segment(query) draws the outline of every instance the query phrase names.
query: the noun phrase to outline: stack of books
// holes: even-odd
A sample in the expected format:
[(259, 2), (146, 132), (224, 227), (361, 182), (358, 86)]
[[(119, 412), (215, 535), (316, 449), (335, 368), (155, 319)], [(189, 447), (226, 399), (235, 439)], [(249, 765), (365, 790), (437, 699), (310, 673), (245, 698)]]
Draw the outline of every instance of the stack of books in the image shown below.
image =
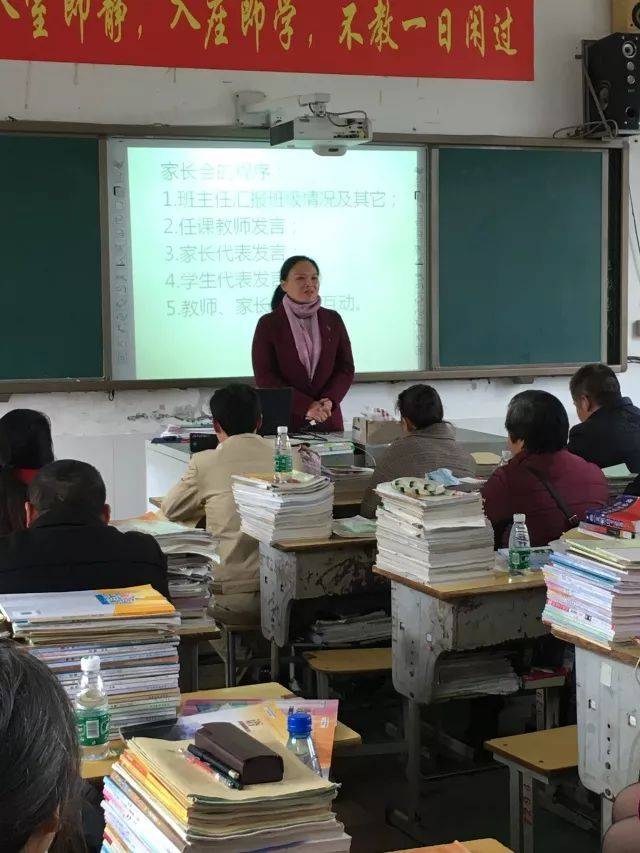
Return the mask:
[(624, 495), (617, 495), (603, 507), (591, 509), (585, 515), (585, 519), (580, 525), (580, 530), (596, 537), (607, 537), (612, 536), (629, 539), (635, 539), (640, 533), (640, 499), (634, 496)]
[(274, 740), (267, 745), (283, 758), (284, 776), (281, 782), (251, 785), (238, 790), (225, 784), (215, 773), (190, 760), (189, 741), (174, 742), (144, 738), (133, 738), (105, 781), (103, 806), (105, 814), (104, 853), (125, 853), (129, 851), (182, 851), (232, 853), (285, 850), (289, 853), (344, 853), (350, 849), (350, 839), (331, 811), (331, 805), (338, 787), (310, 770), (282, 744)]
[(246, 534), (266, 543), (328, 539), (332, 534), (334, 487), (328, 478), (294, 471), (290, 482), (279, 484), (273, 483), (273, 474), (246, 476), (233, 476), (232, 481), (233, 494), (241, 519), (241, 528)]
[(448, 492), (417, 497), (401, 493), (390, 483), (380, 484), (376, 490), (382, 502), (377, 511), (376, 532), (378, 546), (377, 567), (417, 581), (433, 583), (454, 581), (485, 576), (494, 569), (493, 531), (484, 514), (482, 499), (479, 493)]
[(436, 671), (436, 678), (434, 698), (441, 701), (457, 698), (465, 698), (480, 695), (507, 695), (517, 692), (520, 688), (520, 681), (508, 656), (501, 652), (474, 652), (442, 656), (438, 660)]
[(27, 644), (29, 652), (48, 664), (70, 697), (74, 697), (79, 684), (81, 657), (91, 655), (99, 655), (105, 688), (109, 698), (112, 738), (118, 737), (121, 726), (175, 718), (180, 700), (179, 687), (178, 633), (180, 618), (172, 604), (150, 586), (145, 586), (108, 590), (55, 593), (0, 595), (0, 613), (8, 623), (12, 637)]
[(547, 600), (543, 616), (544, 621), (559, 629), (577, 633), (601, 643), (627, 642), (640, 635), (640, 546), (633, 540), (626, 540), (613, 537), (582, 538), (567, 535), (563, 540), (565, 552), (554, 551), (543, 571), (547, 587)]
[(206, 614), (211, 595), (211, 587), (215, 567), (219, 562), (217, 551), (217, 541), (213, 535), (204, 529), (194, 528), (162, 519), (152, 513), (140, 518), (121, 522), (116, 525), (121, 532), (135, 531), (152, 535), (157, 541), (161, 549), (167, 556), (169, 592), (171, 600), (180, 613), (183, 619), (200, 618)]
[(376, 612), (360, 615), (338, 616), (334, 619), (318, 619), (311, 625), (308, 638), (312, 644), (326, 647), (338, 647), (351, 644), (389, 643), (391, 639), (391, 618), (383, 611)]
[(339, 503), (347, 503), (360, 504), (363, 499), (374, 469), (350, 465), (346, 466), (322, 467), (322, 473), (330, 479), (334, 486), (334, 502)]

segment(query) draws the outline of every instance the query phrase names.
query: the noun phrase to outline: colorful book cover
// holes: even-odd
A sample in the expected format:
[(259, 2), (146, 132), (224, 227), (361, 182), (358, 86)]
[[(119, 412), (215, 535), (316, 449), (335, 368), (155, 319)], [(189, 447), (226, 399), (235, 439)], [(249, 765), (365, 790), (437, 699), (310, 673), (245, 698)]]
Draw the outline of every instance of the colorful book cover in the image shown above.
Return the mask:
[(620, 495), (611, 500), (608, 504), (601, 508), (595, 508), (588, 511), (584, 517), (587, 523), (623, 530), (636, 533), (640, 531), (640, 499), (634, 496), (626, 495)]

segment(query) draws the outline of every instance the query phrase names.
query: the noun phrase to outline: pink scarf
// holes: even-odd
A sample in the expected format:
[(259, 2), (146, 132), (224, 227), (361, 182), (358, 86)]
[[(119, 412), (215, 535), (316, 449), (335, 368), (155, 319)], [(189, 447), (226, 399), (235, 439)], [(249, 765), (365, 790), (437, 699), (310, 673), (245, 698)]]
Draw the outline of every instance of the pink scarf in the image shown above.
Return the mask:
[(295, 303), (286, 294), (282, 303), (290, 325), (299, 358), (307, 373), (309, 380), (313, 379), (321, 354), (322, 346), (318, 318), (318, 311), (321, 305), (320, 296), (314, 303), (308, 304)]

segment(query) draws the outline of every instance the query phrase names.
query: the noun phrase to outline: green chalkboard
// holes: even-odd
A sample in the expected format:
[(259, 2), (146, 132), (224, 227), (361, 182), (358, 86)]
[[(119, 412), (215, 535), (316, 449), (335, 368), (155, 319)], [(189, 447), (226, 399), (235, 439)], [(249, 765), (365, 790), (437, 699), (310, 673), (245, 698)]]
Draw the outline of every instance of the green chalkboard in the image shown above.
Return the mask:
[(0, 380), (86, 379), (103, 377), (103, 361), (98, 140), (92, 139), (0, 134), (0, 161), (3, 165), (3, 175), (0, 183), (2, 283), (0, 290)]
[(603, 346), (603, 219), (607, 214), (607, 201), (603, 202), (603, 175), (607, 166), (603, 152), (576, 150), (440, 148), (438, 152), (438, 295), (439, 363), (441, 367), (556, 365), (601, 361)]

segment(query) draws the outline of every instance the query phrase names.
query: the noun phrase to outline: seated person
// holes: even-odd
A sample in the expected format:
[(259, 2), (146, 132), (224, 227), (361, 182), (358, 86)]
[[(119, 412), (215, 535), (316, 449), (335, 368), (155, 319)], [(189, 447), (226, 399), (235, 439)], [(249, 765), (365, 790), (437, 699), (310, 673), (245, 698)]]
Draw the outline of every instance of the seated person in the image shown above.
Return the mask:
[(12, 641), (0, 641), (0, 803), (0, 849), (5, 853), (45, 853), (49, 850), (67, 851), (84, 849), (80, 827), (80, 802), (79, 751), (72, 709), (66, 693), (48, 667)]
[(508, 434), (507, 445), (513, 456), (508, 464), (497, 469), (482, 489), (486, 514), (493, 525), (497, 547), (507, 546), (514, 513), (525, 513), (532, 546), (545, 546), (576, 524), (573, 515), (580, 519), (589, 508), (603, 505), (608, 497), (608, 486), (602, 471), (596, 466), (570, 453), (567, 448), (569, 422), (565, 408), (555, 396), (543, 391), (529, 390), (516, 395), (509, 404), (505, 424)]
[(634, 406), (630, 399), (622, 396), (618, 378), (610, 367), (603, 364), (589, 364), (579, 369), (571, 379), (570, 388), (574, 404), (581, 423), (571, 429), (569, 437), (569, 451), (603, 468), (625, 463), (631, 472), (640, 474), (640, 409)]
[(112, 588), (150, 584), (164, 596), (168, 596), (167, 562), (153, 536), (136, 532), (122, 533), (110, 525), (110, 508), (106, 503), (105, 485), (99, 472), (92, 466), (80, 461), (61, 460), (44, 467), (29, 486), (26, 508), (27, 528), (0, 538), (0, 593), (55, 592)]
[(401, 477), (424, 477), (428, 472), (441, 468), (448, 468), (456, 477), (472, 477), (475, 473), (474, 459), (455, 441), (455, 429), (444, 420), (443, 406), (438, 392), (429, 385), (414, 385), (401, 393), (396, 404), (402, 420), (404, 436), (394, 441), (384, 452), (377, 463), (362, 504), (361, 515), (374, 518), (379, 499), (373, 491), (378, 484), (391, 481)]
[(231, 484), (232, 475), (267, 473), (274, 469), (274, 443), (256, 434), (262, 424), (259, 397), (253, 388), (242, 384), (233, 384), (214, 392), (210, 402), (213, 425), (220, 444), (215, 450), (205, 450), (192, 456), (186, 473), (167, 495), (162, 504), (162, 512), (172, 521), (191, 521), (204, 514), (206, 518), (206, 529), (220, 539), (219, 554), (222, 563), (215, 570), (211, 616), (223, 624), (252, 624), (260, 618), (259, 565), (258, 542), (240, 531), (240, 519), (233, 496)]
[(636, 853), (640, 848), (640, 784), (636, 783), (623, 790), (616, 798), (613, 807), (613, 824), (604, 837), (602, 853)]
[(0, 418), (0, 536), (26, 527), (25, 507), (28, 486), (41, 468), (54, 461), (50, 423), (45, 414), (29, 409), (14, 409)]

